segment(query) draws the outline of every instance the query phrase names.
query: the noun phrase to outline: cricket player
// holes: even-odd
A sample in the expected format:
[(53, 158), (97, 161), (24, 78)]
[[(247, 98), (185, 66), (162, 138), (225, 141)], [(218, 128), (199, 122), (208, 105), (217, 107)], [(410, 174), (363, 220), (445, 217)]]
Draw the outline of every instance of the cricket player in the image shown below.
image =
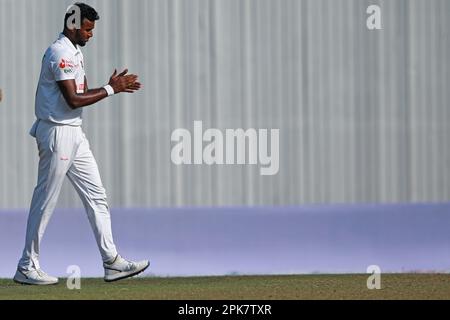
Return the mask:
[[(47, 274), (41, 268), (39, 262), (40, 243), (48, 223), (55, 208), (65, 176), (67, 176), (80, 197), (87, 212), (103, 262), (105, 272), (104, 281), (114, 281), (133, 276), (145, 270), (149, 265), (149, 261), (132, 262), (124, 259), (118, 254), (112, 237), (111, 222), (106, 193), (101, 181), (96, 161), (90, 149), (89, 143), (82, 130), (82, 109), (110, 96), (124, 92), (133, 93), (141, 88), (137, 75), (128, 74), (126, 69), (118, 75), (115, 70), (108, 84), (101, 88), (89, 89), (85, 74), (85, 64), (81, 50), (92, 37), (95, 23), (100, 18), (94, 8), (82, 3), (75, 3), (78, 9), (65, 14), (64, 29), (57, 40), (47, 49), (44, 56), (36, 95), (35, 112), (37, 119), (29, 132), (36, 139), (39, 155), (38, 180), (33, 195), (27, 225), (25, 245), (14, 279), (17, 283), (37, 285), (46, 285), (58, 283), (58, 279)], [(76, 23), (69, 24), (72, 12), (79, 13), (79, 27), (75, 27)]]

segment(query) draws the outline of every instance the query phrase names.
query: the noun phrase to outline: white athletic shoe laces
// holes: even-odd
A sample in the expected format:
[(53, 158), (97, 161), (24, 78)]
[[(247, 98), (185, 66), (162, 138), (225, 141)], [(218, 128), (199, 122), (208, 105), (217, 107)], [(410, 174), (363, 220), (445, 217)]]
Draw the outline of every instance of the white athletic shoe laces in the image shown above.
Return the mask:
[(18, 268), (15, 275), (13, 280), (18, 283), (22, 284), (37, 285), (50, 285), (58, 283), (58, 278), (50, 276), (40, 269), (22, 270)]
[(144, 260), (137, 262), (129, 261), (123, 258), (118, 254), (111, 264), (104, 263), (103, 265), (105, 270), (105, 274), (104, 281), (110, 282), (119, 280), (134, 276), (142, 272), (147, 269), (150, 264), (148, 260)]

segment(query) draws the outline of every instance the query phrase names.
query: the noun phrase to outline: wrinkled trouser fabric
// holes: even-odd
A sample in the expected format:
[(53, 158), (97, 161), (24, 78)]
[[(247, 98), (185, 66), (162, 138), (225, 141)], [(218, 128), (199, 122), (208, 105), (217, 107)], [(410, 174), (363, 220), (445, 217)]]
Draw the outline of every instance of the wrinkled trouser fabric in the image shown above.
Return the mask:
[(27, 225), (25, 247), (18, 267), (25, 270), (35, 268), (39, 269), (39, 254), (40, 244), (47, 225), (55, 208), (65, 176), (68, 177), (81, 199), (85, 208), (99, 248), (103, 262), (112, 260), (117, 254), (112, 235), (110, 215), (105, 190), (102, 184), (96, 161), (90, 149), (90, 145), (80, 126), (57, 125), (44, 121), (37, 121), (29, 133), (36, 138), (39, 154), (38, 182), (33, 194)]

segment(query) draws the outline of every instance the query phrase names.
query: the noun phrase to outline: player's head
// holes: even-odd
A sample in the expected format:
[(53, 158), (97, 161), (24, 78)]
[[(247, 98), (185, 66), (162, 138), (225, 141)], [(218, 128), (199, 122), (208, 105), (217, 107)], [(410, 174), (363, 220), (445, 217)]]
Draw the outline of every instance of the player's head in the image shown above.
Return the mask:
[(85, 46), (87, 42), (93, 35), (93, 30), (95, 27), (95, 21), (99, 20), (99, 16), (96, 10), (90, 6), (86, 4), (82, 3), (76, 3), (69, 7), (65, 15), (64, 20), (64, 32), (66, 35), (70, 35), (71, 40), (77, 44), (81, 46)]

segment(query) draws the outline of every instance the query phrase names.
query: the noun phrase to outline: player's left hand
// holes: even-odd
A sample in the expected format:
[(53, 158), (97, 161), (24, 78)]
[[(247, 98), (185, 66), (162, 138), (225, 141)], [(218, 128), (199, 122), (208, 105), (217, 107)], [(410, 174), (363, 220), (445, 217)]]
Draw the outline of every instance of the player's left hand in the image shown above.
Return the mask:
[(115, 69), (113, 74), (110, 79), (109, 84), (113, 88), (115, 93), (125, 92), (129, 93), (133, 93), (135, 91), (139, 90), (141, 86), (141, 83), (137, 81), (138, 77), (137, 75), (131, 74), (126, 74), (128, 73), (128, 69), (126, 69), (119, 74), (117, 74), (117, 70)]

